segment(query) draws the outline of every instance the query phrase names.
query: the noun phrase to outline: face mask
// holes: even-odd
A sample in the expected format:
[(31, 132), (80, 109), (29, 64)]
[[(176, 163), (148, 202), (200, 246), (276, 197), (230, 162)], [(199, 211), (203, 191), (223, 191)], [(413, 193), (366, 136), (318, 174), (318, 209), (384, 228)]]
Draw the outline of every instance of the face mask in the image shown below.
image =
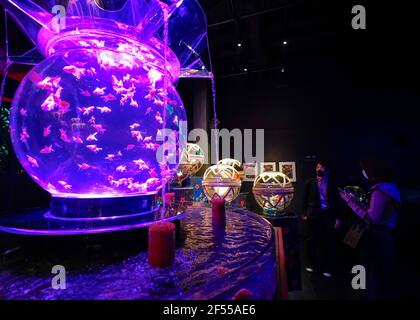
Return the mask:
[(366, 180), (367, 179), (368, 181), (369, 178), (365, 170), (362, 170), (362, 173)]
[(326, 171), (322, 170), (317, 170), (316, 172), (318, 177), (322, 177), (326, 176)]

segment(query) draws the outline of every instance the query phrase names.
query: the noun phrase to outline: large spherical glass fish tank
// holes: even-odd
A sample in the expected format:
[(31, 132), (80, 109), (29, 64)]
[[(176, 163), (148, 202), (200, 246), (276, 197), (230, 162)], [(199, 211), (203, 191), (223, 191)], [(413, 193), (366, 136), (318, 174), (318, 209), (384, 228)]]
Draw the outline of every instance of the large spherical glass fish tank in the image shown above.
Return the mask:
[[(161, 52), (164, 45), (156, 40), (145, 43), (120, 35), (118, 27), (111, 24), (101, 24), (99, 29), (79, 28), (51, 39), (46, 43), (47, 58), (31, 70), (21, 83), (12, 104), (10, 123), (12, 142), (20, 163), (33, 179), (54, 197), (77, 198), (104, 198), (156, 193), (174, 173), (178, 165), (178, 159), (172, 163), (158, 162), (157, 152), (163, 147), (162, 132), (165, 118), (165, 128), (172, 131), (175, 149), (185, 149), (185, 144), (179, 145), (179, 121), (186, 121), (186, 114), (181, 100), (172, 83), (179, 77), (180, 65), (175, 55), (167, 48), (169, 67), (165, 70), (164, 56)], [(165, 82), (165, 72), (169, 81)]]
[(10, 135), (16, 155), (24, 169), (36, 183), (52, 195), (49, 218), (105, 219), (158, 210), (156, 195), (174, 175), (179, 165), (181, 155), (186, 146), (186, 111), (175, 86), (180, 77), (210, 77), (211, 73), (197, 55), (207, 48), (205, 21), (201, 9), (195, 1), (145, 0), (110, 1), (112, 8), (103, 7), (103, 1), (78, 0), (70, 2), (60, 10), (66, 10), (63, 23), (50, 13), (48, 5), (40, 6), (32, 1), (19, 1), (1, 0), (2, 5), (34, 43), (44, 59), (35, 65), (22, 81), (14, 97), (10, 114)]

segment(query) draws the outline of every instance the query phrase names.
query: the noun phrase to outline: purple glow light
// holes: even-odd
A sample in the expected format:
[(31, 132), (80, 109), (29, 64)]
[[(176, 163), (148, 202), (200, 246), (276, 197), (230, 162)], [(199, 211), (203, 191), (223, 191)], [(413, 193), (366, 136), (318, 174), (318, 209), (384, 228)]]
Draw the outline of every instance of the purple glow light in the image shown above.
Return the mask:
[[(66, 21), (66, 29), (57, 34), (43, 26), (37, 34), (38, 47), (47, 58), (34, 67), (23, 80), (16, 92), (11, 111), (10, 128), (11, 139), (19, 161), (31, 177), (42, 187), (56, 197), (85, 198), (120, 197), (156, 193), (170, 179), (179, 164), (160, 164), (156, 158), (156, 153), (163, 143), (157, 140), (158, 132), (163, 129), (165, 119), (167, 129), (171, 129), (174, 135), (178, 152), (185, 148), (185, 144), (180, 145), (179, 123), (186, 120), (186, 114), (181, 100), (173, 84), (180, 76), (180, 66), (177, 56), (163, 43), (153, 36), (163, 24), (159, 1), (150, 1), (147, 7), (142, 1), (131, 0), (142, 11), (130, 20), (124, 10), (111, 13), (99, 8), (87, 20), (76, 6), (70, 7)], [(179, 7), (177, 2), (172, 9)], [(22, 1), (14, 0), (19, 5)]]

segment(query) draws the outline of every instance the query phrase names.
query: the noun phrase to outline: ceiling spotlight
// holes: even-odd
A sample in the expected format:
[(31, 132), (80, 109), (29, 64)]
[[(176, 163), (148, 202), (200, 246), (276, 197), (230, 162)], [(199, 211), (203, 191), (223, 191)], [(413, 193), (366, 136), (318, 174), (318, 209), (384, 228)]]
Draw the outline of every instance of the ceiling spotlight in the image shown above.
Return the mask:
[(246, 68), (244, 68), (244, 72), (248, 72), (248, 69)]
[(237, 45), (238, 47), (242, 47), (242, 43), (238, 43)]
[(285, 68), (282, 68), (281, 71), (283, 74), (285, 72)]
[(283, 45), (287, 45), (287, 41), (283, 41)]

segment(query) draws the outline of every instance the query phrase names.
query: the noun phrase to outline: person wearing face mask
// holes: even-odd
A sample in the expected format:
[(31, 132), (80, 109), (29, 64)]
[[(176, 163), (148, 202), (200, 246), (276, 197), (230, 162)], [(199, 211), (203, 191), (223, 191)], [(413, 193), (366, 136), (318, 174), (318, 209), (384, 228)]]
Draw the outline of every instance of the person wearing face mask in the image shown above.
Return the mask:
[(366, 269), (367, 280), (366, 287), (369, 298), (392, 298), (393, 277), (396, 259), (396, 248), (394, 235), (400, 208), (400, 204), (401, 200), (399, 190), (383, 160), (373, 156), (369, 156), (359, 162), (362, 169), (362, 175), (369, 181), (372, 186), (369, 192), (369, 200), (367, 205), (360, 204), (351, 193), (342, 191), (341, 196), (358, 217), (367, 221), (369, 228), (363, 235), (358, 245), (360, 252), (360, 262)]
[(324, 161), (318, 161), (316, 168), (316, 177), (309, 179), (306, 183), (303, 195), (303, 206), (302, 210), (303, 214), (302, 218), (307, 223), (309, 234), (307, 239), (308, 257), (309, 262), (306, 267), (306, 271), (312, 273), (319, 267), (325, 277), (332, 277), (332, 273), (335, 266), (335, 261), (336, 257), (335, 252), (336, 235), (335, 230), (339, 228), (341, 224), (337, 204), (339, 197), (338, 191), (330, 175), (329, 165)]

